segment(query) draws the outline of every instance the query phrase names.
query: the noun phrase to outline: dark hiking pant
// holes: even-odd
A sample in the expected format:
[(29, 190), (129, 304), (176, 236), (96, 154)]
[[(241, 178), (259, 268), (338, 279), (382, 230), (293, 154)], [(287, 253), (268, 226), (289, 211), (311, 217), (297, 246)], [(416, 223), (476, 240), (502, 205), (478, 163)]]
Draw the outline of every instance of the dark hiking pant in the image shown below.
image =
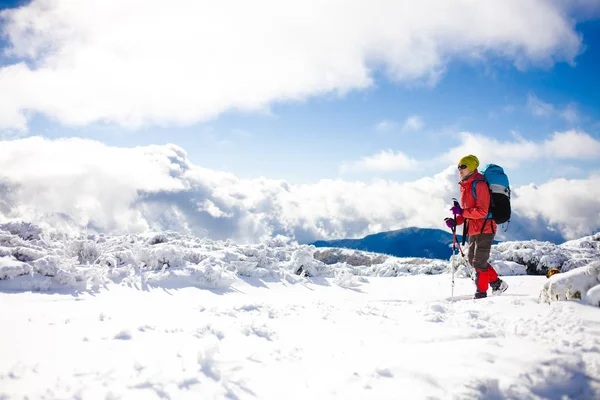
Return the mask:
[(495, 234), (487, 234), (479, 234), (469, 237), (468, 258), (469, 263), (476, 271), (475, 281), (477, 288), (477, 292), (486, 293), (490, 283), (498, 280), (498, 276), (495, 270), (488, 262), (488, 260)]

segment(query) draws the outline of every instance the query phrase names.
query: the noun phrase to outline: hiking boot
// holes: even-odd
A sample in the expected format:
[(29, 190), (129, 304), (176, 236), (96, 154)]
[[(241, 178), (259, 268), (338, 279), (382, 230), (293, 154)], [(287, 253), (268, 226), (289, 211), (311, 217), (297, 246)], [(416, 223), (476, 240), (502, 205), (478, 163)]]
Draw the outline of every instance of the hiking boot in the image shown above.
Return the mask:
[(492, 295), (500, 295), (508, 289), (508, 284), (504, 281), (500, 279), (490, 283), (490, 285), (492, 288)]
[(476, 292), (474, 296), (474, 299), (478, 299), (485, 298), (487, 297), (487, 293), (485, 292)]

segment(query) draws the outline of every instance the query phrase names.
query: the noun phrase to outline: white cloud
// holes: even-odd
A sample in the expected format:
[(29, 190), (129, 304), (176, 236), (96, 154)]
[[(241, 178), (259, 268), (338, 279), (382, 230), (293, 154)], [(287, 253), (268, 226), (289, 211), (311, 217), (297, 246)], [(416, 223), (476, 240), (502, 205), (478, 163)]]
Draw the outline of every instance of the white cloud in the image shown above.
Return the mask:
[(376, 125), (376, 130), (380, 132), (388, 132), (394, 130), (397, 126), (397, 125), (394, 121), (388, 120), (383, 120)]
[(522, 163), (542, 159), (587, 159), (592, 160), (600, 158), (600, 142), (584, 132), (571, 130), (564, 132), (557, 132), (544, 141), (534, 142), (517, 136), (515, 141), (501, 141), (490, 137), (464, 132), (460, 134), (461, 144), (451, 149), (439, 158), (442, 162), (456, 164), (460, 158), (468, 154), (475, 154), (482, 164), (495, 163), (510, 167), (515, 167)]
[(570, 103), (572, 104), (568, 104), (560, 113), (560, 116), (568, 122), (572, 124), (573, 124), (579, 121), (580, 117), (579, 113), (575, 104)]
[(543, 153), (546, 157), (550, 157), (562, 159), (596, 159), (600, 158), (600, 141), (582, 132), (572, 130), (561, 133), (556, 133), (548, 140), (544, 142), (542, 149)]
[[(305, 242), (322, 238), (358, 237), (377, 232), (412, 226), (444, 229), (443, 218), (448, 216), (451, 199), (459, 194), (455, 166), (449, 167), (437, 175), (406, 183), (380, 180), (369, 184), (339, 180), (323, 180), (315, 184), (291, 185), (284, 181), (266, 179), (242, 180), (230, 174), (198, 167), (188, 162), (185, 151), (173, 145), (126, 148), (109, 147), (95, 141), (75, 139), (51, 140), (30, 138), (0, 142), (0, 222), (11, 219), (23, 219), (48, 227), (78, 230), (92, 229), (109, 233), (120, 233), (170, 229), (218, 239), (230, 238), (242, 242), (254, 242), (274, 234), (284, 234)], [(507, 235), (525, 235), (542, 239), (550, 235), (562, 235), (572, 238), (600, 228), (600, 175), (586, 180), (556, 180), (537, 186), (515, 187), (514, 216)]]
[(376, 171), (387, 172), (413, 169), (418, 165), (417, 161), (407, 156), (401, 152), (394, 153), (392, 150), (384, 150), (374, 155), (363, 157), (358, 161), (355, 162), (342, 164), (341, 169), (342, 172), (353, 171)]
[(306, 241), (323, 238), (365, 235), (380, 229), (393, 229), (412, 225), (439, 226), (448, 205), (445, 201), (456, 184), (452, 180), (453, 170), (409, 184), (379, 181), (369, 185), (359, 182), (325, 180), (311, 185), (291, 185), (283, 181), (264, 179), (242, 180), (232, 175), (191, 165), (183, 150), (173, 145), (126, 148), (109, 147), (94, 141), (77, 139), (49, 140), (36, 138), (0, 142), (0, 188), (4, 195), (0, 204), (0, 220), (23, 219), (48, 227), (78, 230), (90, 229), (113, 233), (138, 232), (150, 229), (171, 229), (219, 239), (231, 238), (241, 242), (254, 242), (273, 234), (285, 234)]
[(549, 117), (557, 115), (569, 123), (573, 124), (579, 121), (580, 117), (577, 107), (574, 103), (567, 104), (564, 108), (558, 107), (550, 103), (546, 103), (533, 94), (528, 94), (528, 107), (532, 114), (539, 117)]
[(477, 2), (424, 0), (385, 0), (374, 3), (368, 0), (270, 0), (217, 2), (186, 0), (172, 0), (166, 8), (164, 1), (154, 0), (34, 0), (23, 7), (3, 11), (1, 28), (10, 45), (7, 55), (26, 60), (0, 68), (0, 127), (27, 128), (26, 113), (42, 113), (70, 125), (84, 125), (99, 121), (135, 127), (145, 124), (187, 124), (216, 117), (227, 110), (266, 110), (275, 101), (299, 100), (329, 92), (342, 93), (372, 85), (373, 68), (382, 68), (390, 78), (400, 82), (437, 82), (450, 59), (465, 58), (482, 61), (489, 55), (499, 56), (514, 62), (520, 68), (563, 61), (572, 62), (582, 48), (582, 40), (574, 29), (575, 21), (561, 3), (542, 0), (502, 0)]
[(572, 239), (586, 235), (600, 227), (600, 176), (596, 175), (586, 179), (577, 180), (557, 179), (538, 186), (534, 185), (524, 186), (516, 190), (513, 205), (518, 210), (520, 215), (524, 220), (521, 225), (527, 225), (527, 221), (539, 219), (547, 222), (547, 228), (556, 228), (567, 238)]
[[(413, 115), (408, 117), (404, 122), (400, 128), (401, 132), (414, 132), (419, 131), (424, 127), (424, 123), (421, 117), (417, 115)], [(376, 125), (376, 130), (380, 132), (389, 132), (398, 128), (398, 124), (394, 121), (386, 119), (380, 122)]]
[(402, 130), (405, 131), (412, 132), (419, 131), (423, 128), (424, 124), (424, 123), (421, 117), (417, 115), (415, 115), (407, 118), (403, 125)]
[(555, 113), (555, 109), (553, 105), (549, 103), (544, 102), (537, 97), (533, 94), (528, 94), (528, 106), (531, 111), (533, 115), (540, 117), (549, 117)]
[(228, 214), (224, 212), (216, 205), (211, 201), (207, 199), (206, 199), (200, 204), (198, 204), (198, 211), (204, 211), (211, 215), (212, 217), (217, 218), (221, 218), (225, 217), (229, 218), (232, 217), (232, 214)]

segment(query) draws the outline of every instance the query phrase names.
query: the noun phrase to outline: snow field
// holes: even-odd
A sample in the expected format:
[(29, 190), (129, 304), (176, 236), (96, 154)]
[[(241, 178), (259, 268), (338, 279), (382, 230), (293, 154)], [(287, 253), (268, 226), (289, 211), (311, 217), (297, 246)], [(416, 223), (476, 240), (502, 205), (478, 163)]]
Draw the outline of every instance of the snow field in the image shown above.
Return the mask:
[[(91, 235), (75, 237), (55, 232), (47, 233), (26, 222), (0, 225), (0, 376), (0, 399), (126, 399), (184, 399), (188, 398), (243, 399), (365, 399), (600, 399), (600, 314), (596, 306), (600, 306), (600, 234), (557, 245), (532, 241), (503, 243), (493, 247), (491, 261), (510, 289), (502, 296), (473, 301), (474, 288), (469, 269), (457, 255), (451, 261), (395, 257), (352, 250), (315, 248), (278, 237), (254, 246), (212, 241), (169, 232), (118, 236)], [(450, 264), (456, 266), (455, 298), (451, 298)], [(537, 275), (553, 266), (563, 270), (550, 279)]]
[[(3, 348), (0, 363), (0, 397), (7, 398), (199, 398), (273, 399), (278, 398), (390, 398), (543, 399), (550, 398), (593, 399), (600, 395), (600, 318), (597, 309), (574, 302), (538, 303), (537, 295), (546, 278), (527, 276), (506, 277), (512, 294), (480, 300), (451, 300), (449, 275), (388, 278), (367, 278), (360, 286), (348, 289), (336, 286), (333, 278), (314, 278), (298, 284), (249, 278), (236, 281), (230, 288), (210, 290), (149, 288), (145, 291), (113, 285), (95, 294), (0, 293), (2, 321), (10, 321), (10, 329), (2, 329)], [(456, 298), (473, 294), (471, 279), (457, 279)]]

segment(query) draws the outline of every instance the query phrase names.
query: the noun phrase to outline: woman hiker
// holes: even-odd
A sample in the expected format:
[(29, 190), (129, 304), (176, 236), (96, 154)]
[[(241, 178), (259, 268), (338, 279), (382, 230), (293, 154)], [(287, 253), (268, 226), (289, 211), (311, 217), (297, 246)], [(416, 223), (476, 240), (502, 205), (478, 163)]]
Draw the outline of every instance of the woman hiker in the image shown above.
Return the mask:
[(458, 166), (458, 170), (460, 178), (461, 194), (460, 205), (453, 206), (450, 210), (456, 217), (456, 222), (452, 219), (446, 219), (446, 224), (451, 230), (457, 225), (466, 224), (464, 235), (468, 235), (468, 262), (476, 271), (475, 279), (476, 291), (474, 298), (478, 299), (487, 297), (488, 286), (491, 286), (493, 295), (500, 294), (507, 290), (508, 284), (499, 278), (495, 270), (488, 262), (491, 248), (496, 232), (497, 226), (493, 219), (488, 219), (490, 196), (489, 188), (485, 181), (476, 181), (476, 199), (473, 195), (473, 182), (478, 179), (483, 179), (483, 175), (478, 172), (479, 161), (475, 155), (468, 155), (460, 159)]

